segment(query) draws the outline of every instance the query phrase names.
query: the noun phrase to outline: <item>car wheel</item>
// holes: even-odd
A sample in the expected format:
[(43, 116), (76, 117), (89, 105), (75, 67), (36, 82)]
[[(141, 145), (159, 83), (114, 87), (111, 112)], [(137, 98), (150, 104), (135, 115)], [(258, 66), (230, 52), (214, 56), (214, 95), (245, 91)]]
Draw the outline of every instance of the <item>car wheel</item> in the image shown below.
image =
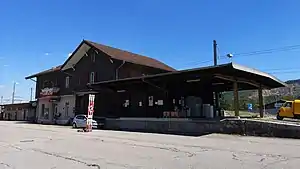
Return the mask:
[(277, 116), (277, 120), (283, 120), (283, 117), (282, 117), (278, 115)]
[(73, 128), (77, 128), (77, 127), (76, 123), (73, 123), (72, 126)]

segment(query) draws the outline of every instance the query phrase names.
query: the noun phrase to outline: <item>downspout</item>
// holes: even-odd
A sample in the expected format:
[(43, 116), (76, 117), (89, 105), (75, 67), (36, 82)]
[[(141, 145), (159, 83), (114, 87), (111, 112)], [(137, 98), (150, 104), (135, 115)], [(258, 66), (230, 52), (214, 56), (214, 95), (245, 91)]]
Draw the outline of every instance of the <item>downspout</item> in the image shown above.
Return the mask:
[(124, 59), (123, 62), (118, 68), (117, 68), (115, 73), (116, 79), (116, 80), (119, 79), (119, 70), (125, 63)]

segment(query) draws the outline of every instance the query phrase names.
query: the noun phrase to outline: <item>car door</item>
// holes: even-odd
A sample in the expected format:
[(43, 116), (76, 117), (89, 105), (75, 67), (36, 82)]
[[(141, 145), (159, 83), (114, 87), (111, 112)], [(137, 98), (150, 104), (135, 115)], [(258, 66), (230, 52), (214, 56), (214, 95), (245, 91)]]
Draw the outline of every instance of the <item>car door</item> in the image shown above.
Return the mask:
[(80, 127), (85, 127), (86, 125), (85, 126), (86, 121), (85, 123), (85, 117), (82, 115), (80, 115), (76, 117), (77, 121), (77, 126)]
[(283, 114), (282, 112), (283, 115), (281, 116), (288, 117), (293, 117), (294, 116), (293, 113), (293, 102), (287, 102), (282, 106), (283, 110)]

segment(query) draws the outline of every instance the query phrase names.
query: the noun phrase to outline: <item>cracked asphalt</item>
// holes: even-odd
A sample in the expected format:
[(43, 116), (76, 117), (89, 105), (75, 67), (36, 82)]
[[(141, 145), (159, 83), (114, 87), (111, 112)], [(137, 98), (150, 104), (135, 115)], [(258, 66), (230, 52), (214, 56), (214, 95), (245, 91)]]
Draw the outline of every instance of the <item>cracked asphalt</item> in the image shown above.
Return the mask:
[(278, 168), (283, 169), (293, 169), (299, 168), (300, 160), (300, 140), (270, 138), (250, 137), (214, 134), (210, 135), (194, 137), (127, 132), (115, 131), (107, 131), (95, 130), (90, 133), (82, 133), (68, 127), (46, 125), (26, 124), (12, 122), (0, 121), (0, 169), (78, 169), (155, 169), (228, 169), (251, 169), (255, 168), (270, 169)]

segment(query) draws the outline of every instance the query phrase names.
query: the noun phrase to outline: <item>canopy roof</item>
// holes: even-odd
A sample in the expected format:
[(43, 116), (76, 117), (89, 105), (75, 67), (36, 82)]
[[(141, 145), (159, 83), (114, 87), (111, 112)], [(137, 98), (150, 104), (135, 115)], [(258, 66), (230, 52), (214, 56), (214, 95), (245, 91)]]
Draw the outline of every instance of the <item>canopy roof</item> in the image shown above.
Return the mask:
[[(247, 84), (240, 86), (240, 90), (248, 90), (257, 88), (260, 86), (264, 89), (269, 89), (281, 87), (286, 87), (286, 84), (275, 77), (271, 75), (252, 68), (247, 67), (233, 63), (227, 63), (229, 64), (224, 64), (216, 66), (203, 67), (199, 68), (183, 70), (153, 75), (138, 77), (128, 78), (116, 80), (105, 81), (89, 84), (90, 87), (105, 86), (114, 86), (131, 83), (141, 83), (146, 80), (157, 81), (163, 81), (167, 82), (176, 80), (177, 82), (206, 81), (209, 79), (211, 83), (222, 82), (230, 82), (237, 81), (242, 84)], [(223, 85), (220, 83), (224, 91), (226, 90), (225, 84)]]

